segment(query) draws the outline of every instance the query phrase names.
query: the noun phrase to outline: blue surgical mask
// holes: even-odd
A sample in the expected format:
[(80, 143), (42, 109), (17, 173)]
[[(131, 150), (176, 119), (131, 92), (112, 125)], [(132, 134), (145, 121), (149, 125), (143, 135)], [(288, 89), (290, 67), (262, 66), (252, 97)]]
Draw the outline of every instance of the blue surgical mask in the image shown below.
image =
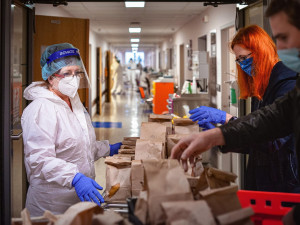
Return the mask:
[(239, 64), (241, 68), (244, 72), (250, 76), (252, 76), (251, 72), (252, 68), (253, 58), (251, 57), (252, 58), (248, 58), (240, 62)]
[(300, 54), (299, 49), (295, 48), (291, 48), (287, 49), (277, 50), (279, 58), (281, 59), (285, 66), (286, 66), (292, 70), (296, 72), (300, 73)]

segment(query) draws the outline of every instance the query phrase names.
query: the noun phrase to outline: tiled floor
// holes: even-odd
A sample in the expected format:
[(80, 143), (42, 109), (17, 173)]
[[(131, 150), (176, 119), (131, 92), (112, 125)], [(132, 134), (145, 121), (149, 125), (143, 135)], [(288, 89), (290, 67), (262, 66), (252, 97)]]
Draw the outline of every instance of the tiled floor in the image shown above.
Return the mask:
[[(149, 106), (141, 100), (140, 93), (132, 91), (128, 91), (125, 95), (112, 95), (111, 103), (105, 103), (103, 108), (102, 115), (98, 115), (93, 117), (92, 119), (94, 126), (103, 127), (101, 128), (95, 128), (97, 140), (108, 140), (111, 144), (122, 141), (124, 137), (133, 137), (140, 136), (140, 126), (142, 122), (146, 122), (148, 120), (148, 116), (151, 110)], [(96, 175), (96, 180), (105, 190), (105, 168), (104, 159), (100, 159), (95, 163)], [(113, 126), (110, 128), (106, 127)]]

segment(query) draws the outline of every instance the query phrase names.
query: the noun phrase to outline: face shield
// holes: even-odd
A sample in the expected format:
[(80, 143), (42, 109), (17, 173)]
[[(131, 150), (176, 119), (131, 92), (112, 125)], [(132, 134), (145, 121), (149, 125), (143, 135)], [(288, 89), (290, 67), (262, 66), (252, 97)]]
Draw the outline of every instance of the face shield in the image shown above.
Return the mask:
[(74, 48), (65, 48), (67, 49), (62, 49), (54, 52), (46, 58), (46, 62), (42, 68), (42, 75), (44, 80), (48, 79), (49, 76), (54, 75), (61, 78), (65, 78), (76, 77), (79, 82), (78, 89), (86, 88), (90, 88), (90, 82), (83, 62), (80, 56), (78, 49)]

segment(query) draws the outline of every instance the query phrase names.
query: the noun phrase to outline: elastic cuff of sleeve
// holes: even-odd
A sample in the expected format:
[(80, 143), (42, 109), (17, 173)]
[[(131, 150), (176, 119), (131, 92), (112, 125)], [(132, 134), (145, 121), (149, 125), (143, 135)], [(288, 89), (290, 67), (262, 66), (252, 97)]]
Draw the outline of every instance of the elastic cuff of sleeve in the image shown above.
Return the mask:
[(238, 118), (236, 116), (232, 116), (229, 120), (228, 122), (230, 122), (236, 120)]

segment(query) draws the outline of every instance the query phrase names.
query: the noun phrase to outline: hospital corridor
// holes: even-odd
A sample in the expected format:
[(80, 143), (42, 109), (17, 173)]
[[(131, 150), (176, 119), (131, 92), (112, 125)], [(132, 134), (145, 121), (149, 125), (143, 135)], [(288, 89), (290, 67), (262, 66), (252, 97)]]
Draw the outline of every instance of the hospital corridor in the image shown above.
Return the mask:
[(0, 225), (180, 225), (291, 225), (300, 224), (300, 92), (300, 23), (300, 0), (194, 0), (190, 1), (164, 0), (1, 0), (0, 7), (0, 100)]

